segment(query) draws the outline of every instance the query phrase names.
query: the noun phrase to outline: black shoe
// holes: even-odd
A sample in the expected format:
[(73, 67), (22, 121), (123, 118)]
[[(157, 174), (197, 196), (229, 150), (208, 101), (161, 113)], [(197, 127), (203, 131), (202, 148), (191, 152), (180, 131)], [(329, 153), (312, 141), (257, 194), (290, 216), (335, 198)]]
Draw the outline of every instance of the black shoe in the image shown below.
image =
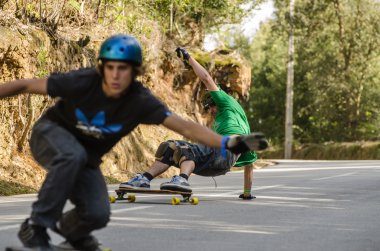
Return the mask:
[(94, 236), (90, 235), (76, 241), (67, 241), (72, 247), (78, 250), (85, 251), (101, 251), (99, 242)]
[(46, 231), (46, 228), (41, 226), (35, 225), (29, 223), (29, 219), (26, 219), (21, 225), (21, 227), (18, 233), (18, 236), (24, 247), (32, 248), (36, 248), (37, 250), (46, 251), (53, 251), (53, 250), (49, 242), (50, 238)]

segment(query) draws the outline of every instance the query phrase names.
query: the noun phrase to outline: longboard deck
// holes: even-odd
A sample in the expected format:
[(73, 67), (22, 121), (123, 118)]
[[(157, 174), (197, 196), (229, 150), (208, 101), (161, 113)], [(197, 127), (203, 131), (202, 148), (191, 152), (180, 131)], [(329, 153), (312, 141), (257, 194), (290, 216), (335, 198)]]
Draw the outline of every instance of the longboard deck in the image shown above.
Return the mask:
[(177, 191), (171, 190), (166, 190), (142, 189), (132, 189), (124, 188), (120, 188), (114, 191), (117, 193), (139, 193), (158, 194), (172, 194), (187, 195), (191, 196), (192, 194), (192, 192)]
[[(143, 189), (136, 189), (120, 188), (116, 190), (115, 191), (118, 197), (111, 196), (109, 197), (110, 203), (115, 203), (116, 201), (125, 200), (129, 202), (135, 202), (136, 198), (134, 194), (138, 193), (153, 194), (164, 194), (181, 195), (183, 198), (182, 202), (188, 202), (192, 204), (193, 205), (197, 205), (199, 201), (198, 198), (192, 198), (192, 192), (175, 191), (171, 190), (165, 190)], [(171, 204), (175, 205), (179, 205), (181, 201), (179, 198), (173, 197), (171, 201)], [(126, 197), (123, 196), (127, 194), (131, 194)]]

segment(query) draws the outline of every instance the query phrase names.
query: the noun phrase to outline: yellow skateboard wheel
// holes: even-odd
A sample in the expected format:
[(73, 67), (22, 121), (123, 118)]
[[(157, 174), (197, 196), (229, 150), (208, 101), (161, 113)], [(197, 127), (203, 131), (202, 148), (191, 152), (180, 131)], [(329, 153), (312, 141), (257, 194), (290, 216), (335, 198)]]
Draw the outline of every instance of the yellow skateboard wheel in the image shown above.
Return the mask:
[(173, 197), (172, 200), (172, 205), (179, 205), (180, 203), (180, 199), (175, 197)]
[(199, 203), (199, 199), (197, 198), (192, 198), (191, 197), (190, 202), (192, 205), (197, 205)]
[(128, 195), (127, 200), (128, 202), (132, 203), (136, 201), (136, 199), (135, 195)]
[(109, 202), (111, 203), (115, 203), (116, 201), (116, 197), (114, 196), (109, 196)]

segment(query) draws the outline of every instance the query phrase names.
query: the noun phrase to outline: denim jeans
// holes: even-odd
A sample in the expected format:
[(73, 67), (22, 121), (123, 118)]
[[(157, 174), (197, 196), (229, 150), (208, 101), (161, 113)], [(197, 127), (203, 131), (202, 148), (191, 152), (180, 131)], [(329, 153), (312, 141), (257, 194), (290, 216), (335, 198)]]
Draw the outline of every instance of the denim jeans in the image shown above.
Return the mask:
[[(33, 156), (38, 163), (47, 170), (47, 174), (38, 195), (38, 200), (33, 203), (31, 218), (35, 224), (54, 229), (58, 223), (61, 234), (69, 240), (78, 240), (90, 234), (93, 230), (105, 227), (109, 220), (110, 216), (110, 209), (107, 188), (104, 178), (99, 167), (90, 167), (87, 163), (87, 152), (77, 139), (68, 131), (56, 123), (42, 117), (35, 125), (33, 129), (30, 141), (30, 145)], [(68, 198), (75, 206), (75, 208), (63, 214), (63, 209)]]
[[(221, 154), (220, 149), (213, 148), (203, 145), (199, 144), (195, 144), (184, 141), (179, 140), (175, 140), (176, 146), (183, 146), (188, 147), (191, 152), (192, 159), (195, 163), (195, 168), (193, 172), (198, 175), (205, 176), (217, 176), (226, 174), (235, 163), (238, 159), (239, 155), (234, 154), (227, 150), (227, 156), (225, 159)], [(178, 167), (180, 167), (173, 162), (169, 164)]]

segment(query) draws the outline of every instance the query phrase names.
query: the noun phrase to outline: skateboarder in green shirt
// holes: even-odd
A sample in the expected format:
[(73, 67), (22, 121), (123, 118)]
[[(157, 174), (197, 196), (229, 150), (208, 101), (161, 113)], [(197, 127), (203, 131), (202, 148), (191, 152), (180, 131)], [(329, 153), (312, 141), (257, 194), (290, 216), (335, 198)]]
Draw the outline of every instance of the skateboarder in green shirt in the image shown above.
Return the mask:
[[(195, 144), (179, 140), (171, 140), (161, 143), (156, 152), (156, 160), (148, 171), (142, 174), (138, 174), (127, 182), (120, 184), (120, 188), (134, 189), (141, 188), (149, 189), (151, 180), (155, 177), (166, 171), (171, 165), (180, 168), (180, 175), (173, 177), (171, 181), (161, 184), (160, 188), (163, 190), (176, 190), (188, 192), (192, 191), (188, 179), (191, 173), (193, 173), (203, 176), (215, 176), (222, 175), (228, 172), (231, 167), (244, 167), (244, 191), (239, 197), (243, 199), (254, 199), (251, 189), (252, 185), (253, 165), (257, 158), (255, 151), (250, 151), (240, 154), (235, 154), (229, 151), (221, 152), (217, 149), (207, 146), (199, 144)], [(195, 73), (205, 85), (209, 92), (209, 96), (204, 103), (204, 108), (210, 111), (215, 119), (212, 130), (221, 135), (247, 135), (251, 133), (245, 112), (241, 106), (237, 101), (222, 90), (214, 81), (207, 71), (183, 48), (177, 48), (176, 52), (178, 56), (191, 65)], [(268, 144), (265, 138), (262, 138), (257, 149), (262, 150), (266, 148)]]
[[(171, 112), (135, 78), (141, 73), (142, 57), (142, 50), (137, 40), (131, 36), (120, 34), (111, 37), (104, 41), (100, 48), (97, 67), (73, 71), (61, 74), (52, 74), (46, 78), (17, 80), (0, 85), (0, 99), (24, 93), (47, 95), (60, 98), (57, 103), (46, 111), (33, 127), (30, 142), (31, 152), (36, 161), (48, 171), (38, 195), (38, 199), (33, 203), (31, 215), (21, 225), (18, 235), (26, 250), (53, 251), (47, 231), (48, 227), (63, 236), (66, 240), (65, 244), (73, 249), (89, 251), (99, 251), (99, 243), (91, 234), (94, 230), (104, 228), (109, 221), (110, 213), (107, 188), (99, 167), (102, 157), (123, 137), (129, 134), (138, 124), (161, 124), (167, 128), (196, 141), (220, 149), (224, 152), (228, 150), (237, 154), (253, 149), (257, 149), (257, 139), (262, 136), (255, 134), (237, 137), (224, 137), (194, 122), (184, 120)], [(68, 199), (74, 204), (74, 208), (64, 213), (63, 209)]]

